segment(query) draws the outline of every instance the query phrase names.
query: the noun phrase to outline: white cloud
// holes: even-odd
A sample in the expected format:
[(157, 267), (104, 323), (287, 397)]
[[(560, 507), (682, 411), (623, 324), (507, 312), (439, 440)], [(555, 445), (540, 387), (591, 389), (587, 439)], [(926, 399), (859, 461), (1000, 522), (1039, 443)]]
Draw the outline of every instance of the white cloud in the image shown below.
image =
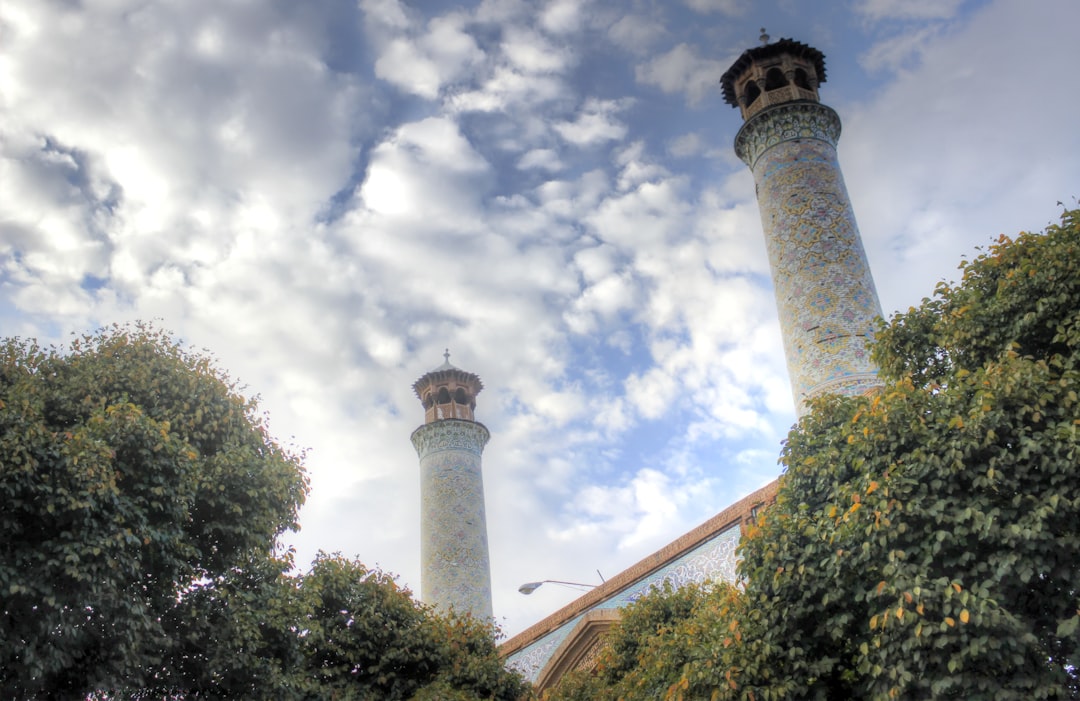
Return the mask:
[(588, 0), (550, 0), (545, 8), (541, 11), (539, 22), (544, 29), (555, 34), (566, 34), (580, 29), (583, 23), (582, 12), (582, 7)]
[(437, 96), (443, 82), (439, 64), (434, 60), (424, 55), (416, 44), (407, 39), (396, 39), (391, 41), (375, 64), (376, 75), (417, 95), (431, 99)]
[(962, 5), (964, 0), (860, 0), (854, 6), (855, 12), (870, 20), (877, 21), (893, 19), (911, 20), (924, 19), (946, 19), (955, 16)]
[(703, 141), (700, 135), (696, 133), (688, 133), (674, 139), (668, 146), (668, 150), (673, 156), (682, 157), (699, 154), (702, 150), (703, 145)]
[(685, 4), (696, 12), (704, 14), (715, 13), (720, 13), (731, 16), (735, 16), (743, 14), (746, 8), (741, 0), (684, 0)]
[(494, 70), (490, 78), (478, 89), (464, 91), (450, 95), (448, 99), (448, 108), (456, 112), (511, 112), (516, 114), (545, 104), (557, 100), (567, 94), (567, 88), (558, 78), (547, 75), (532, 75), (515, 70), (508, 66), (500, 66)]
[(400, 30), (406, 29), (412, 25), (406, 5), (398, 0), (360, 0), (359, 7), (367, 17), (387, 27)]
[(432, 19), (427, 26), (427, 32), (418, 37), (400, 36), (389, 40), (375, 63), (375, 74), (380, 78), (394, 84), (408, 92), (430, 99), (436, 98), (444, 86), (458, 79), (483, 61), (484, 55), (472, 37), (463, 30), (464, 17), (451, 15)]
[(920, 52), (940, 31), (938, 27), (923, 27), (912, 31), (905, 32), (881, 41), (877, 43), (859, 57), (859, 62), (869, 73), (884, 70), (896, 71), (912, 63), (920, 58)]
[(572, 61), (572, 54), (566, 48), (557, 48), (537, 33), (513, 27), (508, 29), (500, 48), (513, 67), (526, 73), (552, 73), (564, 71)]
[(521, 157), (518, 162), (518, 168), (525, 170), (534, 169), (545, 170), (551, 172), (556, 172), (562, 170), (564, 166), (560, 159), (557, 151), (550, 149), (532, 149)]
[[(1066, 165), (1054, 154), (1080, 152), (1080, 137), (1071, 125), (1069, 101), (1052, 71), (1033, 70), (1025, 56), (1039, 54), (1039, 65), (1068, 65), (1076, 56), (1063, 14), (1064, 6), (1080, 21), (1080, 9), (1071, 5), (1048, 3), (1020, 7), (1006, 1), (984, 7), (970, 21), (947, 32), (923, 34), (915, 52), (920, 59), (871, 101), (844, 114), (844, 135), (838, 150), (885, 311), (918, 301), (904, 296), (912, 288), (929, 292), (940, 277), (955, 277), (952, 267), (964, 255), (971, 255), (974, 242), (986, 242), (999, 233), (1043, 226), (1045, 217), (1029, 218), (1032, 212), (1042, 212), (1074, 190), (1080, 172)], [(947, 128), (951, 124), (963, 124), (963, 129)]]
[(635, 74), (638, 82), (648, 85), (653, 85), (666, 93), (684, 93), (689, 104), (695, 104), (711, 91), (718, 90), (717, 83), (727, 66), (716, 60), (701, 58), (695, 48), (685, 43), (681, 43), (668, 52), (636, 67)]
[(631, 14), (626, 14), (608, 28), (608, 34), (614, 43), (622, 49), (635, 53), (644, 53), (654, 44), (666, 35), (663, 23), (657, 19), (643, 15)]
[(586, 101), (576, 119), (571, 122), (563, 121), (555, 124), (554, 129), (565, 140), (577, 146), (588, 146), (608, 141), (621, 139), (627, 132), (626, 125), (616, 119), (615, 115), (630, 105), (627, 100), (602, 100), (591, 98)]
[(368, 210), (385, 215), (421, 219), (436, 217), (445, 218), (453, 226), (463, 226), (480, 215), (476, 211), (478, 178), (487, 172), (488, 164), (471, 146), (453, 121), (443, 118), (430, 118), (403, 125), (388, 139), (373, 149), (367, 176), (359, 189), (359, 195)]
[(613, 161), (620, 167), (616, 188), (620, 191), (626, 191), (646, 182), (658, 180), (670, 174), (666, 168), (645, 157), (645, 144), (641, 141), (635, 141), (617, 152)]

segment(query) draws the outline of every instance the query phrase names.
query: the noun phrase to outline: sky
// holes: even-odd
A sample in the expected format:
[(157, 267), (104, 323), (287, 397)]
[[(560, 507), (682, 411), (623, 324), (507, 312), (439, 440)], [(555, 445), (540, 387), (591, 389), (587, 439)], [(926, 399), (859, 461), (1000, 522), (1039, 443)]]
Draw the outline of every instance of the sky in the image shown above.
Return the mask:
[(483, 378), (475, 415), (493, 434), (483, 456), (495, 613), (507, 634), (515, 634), (579, 595), (550, 584), (525, 597), (517, 586), (540, 578), (594, 583), (619, 572), (779, 475), (780, 444), (795, 419), (751, 172), (732, 153), (740, 114), (721, 99), (719, 77), (762, 32), (806, 42), (826, 54), (827, 79), (819, 94), (843, 119), (839, 157), (886, 316), (916, 304), (999, 234), (1042, 229), (1080, 196), (1080, 93), (1075, 88), (1080, 4), (1070, 0), (576, 0), (467, 2), (376, 0), (5, 0), (0, 5), (0, 331), (53, 344), (113, 322), (151, 320), (195, 347), (211, 349), (221, 367), (260, 398), (274, 436), (304, 450), (311, 488), (298, 533), (285, 535), (303, 571), (318, 551), (337, 552), (391, 572), (419, 592), (419, 467), (409, 436), (424, 418), (410, 385), (444, 359)]

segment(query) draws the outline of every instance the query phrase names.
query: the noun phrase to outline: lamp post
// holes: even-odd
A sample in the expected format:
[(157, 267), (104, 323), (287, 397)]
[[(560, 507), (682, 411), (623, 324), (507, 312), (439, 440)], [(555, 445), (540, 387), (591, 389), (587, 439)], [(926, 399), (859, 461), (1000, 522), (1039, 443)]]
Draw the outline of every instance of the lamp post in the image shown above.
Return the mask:
[(567, 586), (572, 586), (589, 588), (593, 588), (599, 585), (594, 584), (589, 584), (547, 579), (539, 581), (526, 583), (520, 586), (518, 590), (521, 594), (528, 595), (532, 593), (545, 583), (552, 583)]

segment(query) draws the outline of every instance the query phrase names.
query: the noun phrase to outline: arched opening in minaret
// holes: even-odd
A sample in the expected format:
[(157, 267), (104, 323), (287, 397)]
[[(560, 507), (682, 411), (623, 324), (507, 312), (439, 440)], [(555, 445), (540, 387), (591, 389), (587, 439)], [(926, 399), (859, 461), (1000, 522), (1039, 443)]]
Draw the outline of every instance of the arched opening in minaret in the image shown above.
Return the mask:
[(439, 389), (437, 397), (437, 403), (441, 405), (445, 404), (449, 404), (451, 400), (450, 394), (446, 386)]
[(774, 67), (769, 69), (766, 75), (765, 91), (771, 91), (785, 86), (789, 83), (779, 67)]
[(811, 90), (808, 74), (806, 72), (803, 68), (796, 68), (794, 76), (794, 84), (798, 87), (804, 90)]
[(754, 103), (760, 95), (761, 91), (757, 84), (752, 80), (746, 84), (745, 105), (748, 107)]
[(423, 408), (427, 409), (431, 408), (434, 404), (432, 396), (430, 392), (426, 392), (424, 396), (422, 402)]
[(458, 404), (463, 405), (469, 405), (468, 396), (463, 388), (458, 388), (455, 393), (454, 397), (454, 401)]

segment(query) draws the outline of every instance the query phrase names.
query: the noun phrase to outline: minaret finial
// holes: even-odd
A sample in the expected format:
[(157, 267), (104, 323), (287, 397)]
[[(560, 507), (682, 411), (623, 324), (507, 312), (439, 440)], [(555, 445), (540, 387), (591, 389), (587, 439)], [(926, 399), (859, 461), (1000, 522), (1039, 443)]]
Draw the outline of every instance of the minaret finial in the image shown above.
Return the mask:
[(762, 26), (761, 30), (761, 34), (759, 38), (762, 44), (763, 45), (767, 45), (769, 41), (770, 37), (766, 32), (766, 28)]
[(444, 359), (448, 364), (449, 362), (450, 353), (447, 347), (444, 352)]

